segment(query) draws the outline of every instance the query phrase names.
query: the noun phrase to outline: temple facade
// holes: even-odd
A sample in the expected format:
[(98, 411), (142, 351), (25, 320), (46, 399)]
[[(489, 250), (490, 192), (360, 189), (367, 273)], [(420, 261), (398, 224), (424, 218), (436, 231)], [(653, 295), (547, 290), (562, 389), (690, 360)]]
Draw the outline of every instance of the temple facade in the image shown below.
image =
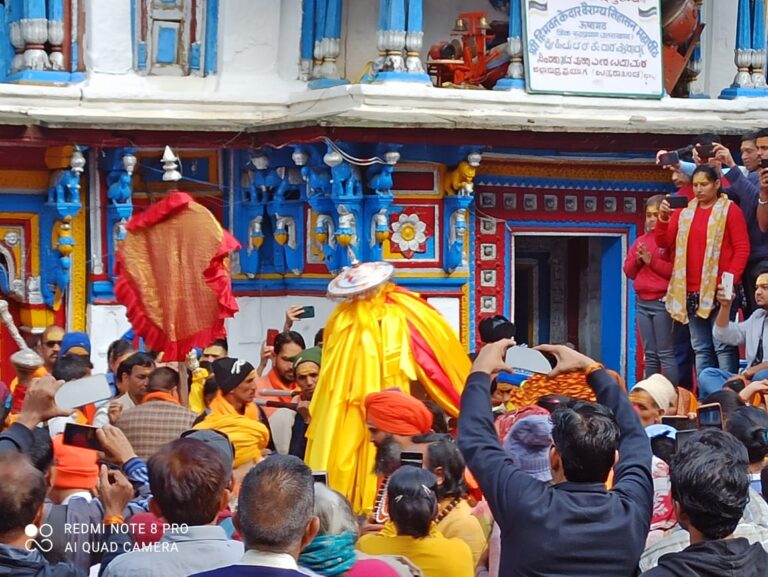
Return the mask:
[[(6, 0), (0, 3), (0, 290), (14, 320), (31, 341), (51, 322), (92, 333), (96, 368), (104, 369), (107, 344), (130, 328), (114, 295), (114, 255), (129, 219), (169, 191), (162, 175), (175, 170), (183, 175), (177, 186), (209, 208), (242, 245), (230, 260), (240, 312), (228, 325), (231, 354), (256, 359), (267, 328), (281, 328), (285, 307), (294, 303), (314, 304), (318, 315), (297, 327), (309, 338), (335, 306), (325, 296), (326, 283), (354, 258), (394, 262), (397, 281), (420, 292), (451, 321), (469, 351), (476, 347), (476, 324), (485, 316), (502, 314), (516, 320), (519, 342), (571, 342), (633, 380), (640, 370), (632, 289), (620, 271), (624, 256), (643, 225), (643, 203), (650, 195), (674, 191), (668, 173), (655, 166), (655, 150), (685, 147), (696, 133), (715, 132), (737, 150), (738, 135), (764, 126), (767, 104), (764, 0), (583, 0), (226, 0)], [(15, 346), (5, 330), (0, 337), (0, 359), (5, 363)], [(10, 367), (0, 363), (0, 378), (9, 379)]]

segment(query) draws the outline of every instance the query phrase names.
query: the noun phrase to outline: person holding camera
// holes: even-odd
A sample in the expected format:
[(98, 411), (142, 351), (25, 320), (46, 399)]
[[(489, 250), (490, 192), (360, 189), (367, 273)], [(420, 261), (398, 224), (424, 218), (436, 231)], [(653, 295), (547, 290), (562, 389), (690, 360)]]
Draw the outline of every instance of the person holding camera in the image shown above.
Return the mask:
[(712, 334), (716, 304), (716, 290), (724, 272), (733, 274), (733, 286), (739, 285), (750, 251), (749, 239), (742, 211), (723, 193), (719, 173), (709, 165), (701, 165), (695, 169), (692, 178), (695, 197), (686, 208), (674, 212), (667, 197), (661, 202), (654, 236), (659, 247), (675, 249), (671, 280), (666, 296), (666, 309), (675, 321), (689, 325), (692, 347), (695, 353), (697, 375), (709, 367), (721, 368), (734, 373), (738, 370), (738, 350), (734, 347), (714, 340)]
[[(650, 524), (653, 500), (652, 455), (647, 436), (626, 395), (601, 364), (567, 346), (541, 345), (536, 350), (552, 354), (557, 362), (552, 374), (583, 371), (600, 404), (579, 401), (556, 408), (552, 414), (552, 443), (548, 450), (553, 485), (530, 476), (511, 460), (500, 444), (493, 424), (490, 401), (490, 382), (494, 374), (509, 369), (504, 362), (507, 349), (515, 344), (513, 339), (505, 339), (482, 348), (474, 363), (461, 398), (458, 444), (469, 468), (477, 480), (501, 529), (501, 552), (500, 577), (523, 575), (567, 575), (571, 577), (613, 577), (634, 574), (644, 547)], [(607, 492), (605, 485), (613, 469), (613, 489)]]

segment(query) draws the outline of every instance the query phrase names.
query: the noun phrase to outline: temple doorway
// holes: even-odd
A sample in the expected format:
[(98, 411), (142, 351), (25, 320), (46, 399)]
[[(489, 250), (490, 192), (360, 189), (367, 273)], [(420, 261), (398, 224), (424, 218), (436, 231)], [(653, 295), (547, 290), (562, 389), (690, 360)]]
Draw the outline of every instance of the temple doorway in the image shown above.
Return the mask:
[(511, 310), (516, 326), (516, 342), (529, 344), (570, 342), (582, 352), (624, 373), (626, 369), (627, 319), (626, 284), (622, 271), (623, 258), (626, 251), (625, 235), (613, 233), (598, 235), (587, 233), (572, 233), (564, 232), (525, 232), (512, 234), (511, 253), (514, 266)]

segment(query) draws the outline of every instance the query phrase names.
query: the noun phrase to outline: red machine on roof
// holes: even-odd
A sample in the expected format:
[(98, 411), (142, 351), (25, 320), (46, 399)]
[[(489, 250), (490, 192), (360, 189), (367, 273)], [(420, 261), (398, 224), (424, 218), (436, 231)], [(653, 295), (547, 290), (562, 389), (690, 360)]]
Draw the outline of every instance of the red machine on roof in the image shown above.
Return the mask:
[(506, 65), (510, 59), (506, 44), (501, 44), (489, 50), (487, 49), (488, 41), (494, 39), (496, 35), (487, 33), (491, 28), (484, 12), (460, 13), (451, 35), (458, 37), (449, 42), (444, 41), (434, 45), (430, 48), (427, 62), (429, 74), (435, 78), (437, 86), (451, 85), (456, 86), (469, 85), (491, 87), (506, 73)]

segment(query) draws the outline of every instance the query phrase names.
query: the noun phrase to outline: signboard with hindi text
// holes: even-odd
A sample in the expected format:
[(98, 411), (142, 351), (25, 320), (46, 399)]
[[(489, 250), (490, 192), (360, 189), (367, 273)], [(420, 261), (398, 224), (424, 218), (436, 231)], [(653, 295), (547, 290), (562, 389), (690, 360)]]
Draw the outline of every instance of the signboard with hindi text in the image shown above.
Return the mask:
[(661, 98), (664, 88), (661, 31), (660, 0), (523, 0), (526, 38), (524, 60), (526, 64), (526, 84), (529, 92), (646, 98)]

